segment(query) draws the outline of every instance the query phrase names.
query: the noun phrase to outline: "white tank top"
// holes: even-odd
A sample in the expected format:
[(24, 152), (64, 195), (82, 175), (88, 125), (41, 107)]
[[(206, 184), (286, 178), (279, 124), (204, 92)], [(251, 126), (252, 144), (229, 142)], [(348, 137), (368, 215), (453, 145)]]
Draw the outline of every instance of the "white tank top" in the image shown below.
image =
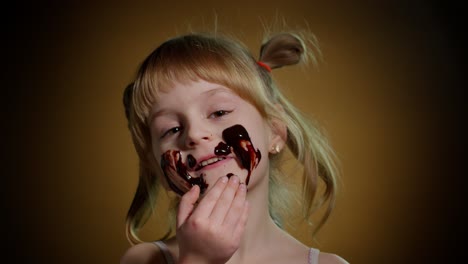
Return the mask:
[[(155, 241), (154, 244), (159, 247), (159, 248), (163, 254), (164, 257), (167, 264), (175, 264), (174, 258), (172, 256), (167, 246), (164, 242), (160, 241)], [(319, 250), (314, 248), (310, 248), (308, 258), (308, 264), (318, 264)]]

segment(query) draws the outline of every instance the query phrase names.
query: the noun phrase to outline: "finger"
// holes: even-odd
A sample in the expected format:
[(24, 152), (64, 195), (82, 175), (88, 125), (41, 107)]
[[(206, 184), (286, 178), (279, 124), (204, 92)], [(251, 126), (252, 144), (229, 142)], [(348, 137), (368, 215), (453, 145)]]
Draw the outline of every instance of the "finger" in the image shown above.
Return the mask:
[(244, 232), (246, 224), (247, 224), (248, 214), (250, 209), (250, 205), (248, 201), (246, 200), (244, 203), (244, 204), (241, 216), (238, 221), (236, 226), (232, 234), (233, 239), (239, 242)]
[(186, 193), (182, 196), (179, 207), (177, 215), (177, 226), (178, 228), (183, 224), (193, 211), (195, 203), (196, 203), (200, 193), (200, 189), (198, 185), (195, 185)]
[(241, 217), (244, 209), (246, 198), (246, 185), (244, 184), (240, 184), (235, 194), (235, 196), (228, 211), (223, 220), (223, 225), (226, 226), (230, 226), (234, 227), (237, 223)]
[(213, 209), (219, 197), (224, 190), (227, 184), (228, 180), (229, 179), (225, 176), (224, 176), (217, 180), (217, 181), (213, 187), (209, 190), (201, 200), (198, 205), (197, 208), (194, 213), (194, 217), (206, 217), (210, 216)]
[(223, 223), (225, 218), (231, 207), (235, 196), (239, 188), (239, 183), (240, 181), (238, 176), (234, 176), (230, 178), (226, 187), (220, 196), (210, 216), (211, 221), (215, 225), (219, 225)]

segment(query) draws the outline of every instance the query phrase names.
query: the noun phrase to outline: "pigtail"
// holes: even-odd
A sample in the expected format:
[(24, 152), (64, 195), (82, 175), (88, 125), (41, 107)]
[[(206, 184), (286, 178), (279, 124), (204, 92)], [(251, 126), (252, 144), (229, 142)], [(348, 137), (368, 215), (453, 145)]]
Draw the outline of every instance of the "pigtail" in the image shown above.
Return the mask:
[(261, 47), (260, 52), (260, 56), (259, 61), (260, 61), (266, 64), (272, 69), (274, 69), (289, 65), (293, 65), (299, 63), (303, 57), (304, 51), (304, 46), (300, 39), (291, 34), (283, 33), (275, 36), (271, 38), (265, 43)]
[[(280, 105), (282, 109), (272, 118), (278, 118), (284, 122), (288, 128), (288, 134), (287, 145), (290, 151), (304, 168), (303, 177), (302, 193), (303, 217), (308, 223), (314, 226), (314, 235), (322, 227), (329, 217), (334, 206), (337, 186), (338, 170), (336, 157), (325, 135), (317, 123), (305, 117), (282, 93), (273, 81), (270, 74), (265, 71), (261, 71), (262, 78), (267, 87), (267, 92), (274, 105)], [(281, 33), (273, 36), (265, 41), (260, 50), (259, 66), (266, 64), (269, 68), (274, 69), (311, 61), (315, 66), (321, 58), (321, 53), (315, 36), (310, 33), (300, 32), (302, 33)], [(270, 195), (270, 212), (272, 216), (279, 215), (275, 208), (288, 208), (284, 201), (288, 201), (288, 194), (279, 199)], [(317, 223), (311, 223), (310, 219), (313, 214), (326, 203), (326, 209)], [(272, 180), (270, 186), (271, 190), (280, 190), (279, 186), (274, 186), (285, 176), (272, 173)], [(273, 113), (278, 107), (272, 107)], [(318, 187), (323, 183), (324, 189)], [(275, 166), (281, 166), (278, 162)]]

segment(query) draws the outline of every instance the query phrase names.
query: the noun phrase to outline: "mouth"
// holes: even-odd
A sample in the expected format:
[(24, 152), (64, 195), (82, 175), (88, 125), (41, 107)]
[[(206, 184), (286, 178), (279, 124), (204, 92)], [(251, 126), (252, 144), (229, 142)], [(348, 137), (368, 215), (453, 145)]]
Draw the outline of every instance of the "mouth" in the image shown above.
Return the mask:
[(214, 164), (218, 162), (226, 159), (227, 157), (216, 156), (208, 159), (201, 162), (196, 166), (195, 171), (198, 171), (206, 167), (207, 166)]

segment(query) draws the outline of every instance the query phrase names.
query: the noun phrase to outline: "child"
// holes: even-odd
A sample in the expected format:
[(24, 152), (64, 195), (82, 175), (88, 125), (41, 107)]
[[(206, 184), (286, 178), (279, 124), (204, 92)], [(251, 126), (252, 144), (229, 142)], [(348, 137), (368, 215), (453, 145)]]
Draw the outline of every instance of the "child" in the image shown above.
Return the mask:
[[(328, 206), (318, 229), (326, 221), (334, 204), (337, 172), (331, 148), (317, 128), (309, 123), (282, 94), (273, 81), (270, 70), (305, 61), (311, 54), (307, 44), (311, 40), (294, 33), (282, 33), (272, 37), (262, 45), (258, 62), (240, 43), (218, 35), (189, 34), (166, 41), (147, 57), (140, 67), (135, 82), (128, 86), (124, 94), (124, 103), (133, 141), (140, 160), (139, 184), (127, 217), (127, 237), (133, 245), (122, 257), (121, 263), (336, 263), (348, 263), (340, 257), (308, 247), (295, 239), (282, 229), (276, 206), (285, 201), (282, 175), (279, 170), (282, 151), (287, 147), (304, 167), (304, 185), (303, 200), (307, 220), (315, 210), (317, 203)], [(171, 238), (143, 244), (136, 231), (143, 226), (153, 207), (158, 185), (173, 193), (177, 203), (176, 236)], [(316, 191), (320, 179), (325, 184), (324, 193)]]

